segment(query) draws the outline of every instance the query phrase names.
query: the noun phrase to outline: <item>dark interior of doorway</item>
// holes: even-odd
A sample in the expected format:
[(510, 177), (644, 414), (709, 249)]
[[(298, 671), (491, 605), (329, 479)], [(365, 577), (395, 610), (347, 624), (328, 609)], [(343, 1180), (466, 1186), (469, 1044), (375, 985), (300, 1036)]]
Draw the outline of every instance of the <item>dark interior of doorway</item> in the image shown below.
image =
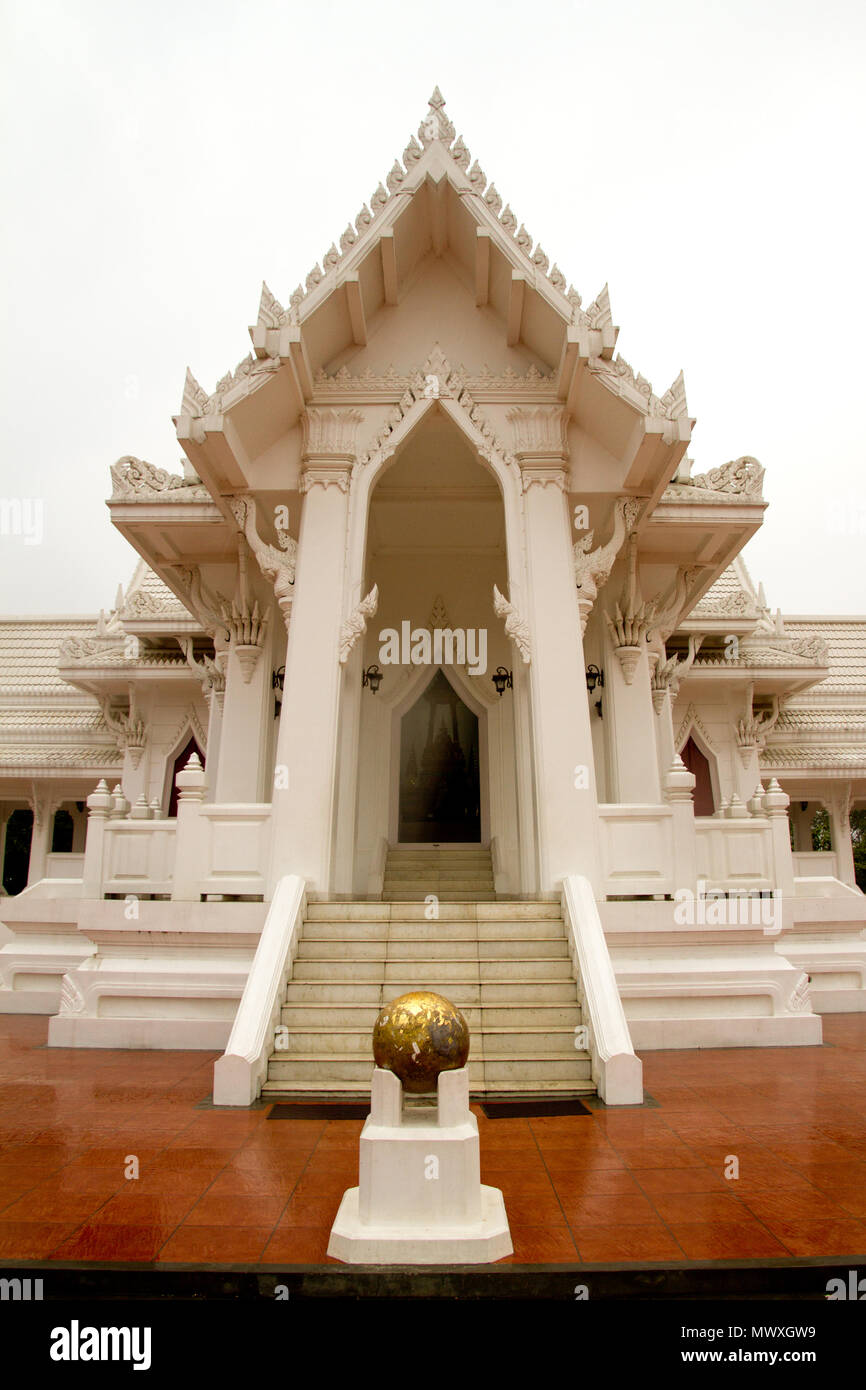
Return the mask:
[(401, 728), (400, 783), (398, 838), (400, 842), (479, 843), (481, 838), (480, 815), (479, 738), (478, 719), (456, 692), (440, 669), (411, 709), (403, 716)]
[(708, 760), (690, 735), (680, 755), (687, 769), (695, 776), (696, 782), (694, 793), (694, 815), (700, 817), (713, 816), (715, 809), (710, 768)]

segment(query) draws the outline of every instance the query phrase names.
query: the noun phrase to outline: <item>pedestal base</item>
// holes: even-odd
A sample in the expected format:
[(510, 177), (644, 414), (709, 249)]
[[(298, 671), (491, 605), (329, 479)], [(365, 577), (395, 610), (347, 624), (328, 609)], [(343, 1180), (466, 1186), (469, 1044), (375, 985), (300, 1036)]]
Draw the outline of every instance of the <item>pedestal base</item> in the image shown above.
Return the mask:
[(461, 1227), (431, 1226), (408, 1231), (397, 1228), (362, 1224), (359, 1213), (359, 1187), (345, 1191), (330, 1237), (328, 1255), (349, 1263), (369, 1264), (469, 1264), (497, 1261), (512, 1253), (513, 1249), (502, 1193), (499, 1189), (481, 1185), (482, 1220), (473, 1228)]
[(440, 1073), (437, 1088), (437, 1103), (404, 1110), (401, 1085), (395, 1074), (375, 1067), (371, 1091), (371, 1110), (360, 1139), (359, 1186), (345, 1192), (331, 1234), (327, 1254), (350, 1263), (377, 1264), (464, 1264), (492, 1262), (513, 1253), (502, 1191), (481, 1184), (478, 1123), (469, 1106), (468, 1068)]

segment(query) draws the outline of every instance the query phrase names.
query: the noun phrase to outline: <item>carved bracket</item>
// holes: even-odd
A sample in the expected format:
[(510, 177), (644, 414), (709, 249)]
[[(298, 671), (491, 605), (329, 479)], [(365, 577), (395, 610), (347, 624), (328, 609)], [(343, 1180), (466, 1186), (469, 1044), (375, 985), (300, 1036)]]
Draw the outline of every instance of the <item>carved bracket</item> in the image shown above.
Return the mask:
[(342, 665), (346, 663), (353, 648), (360, 637), (367, 631), (367, 618), (375, 615), (378, 605), (378, 588), (375, 584), (370, 592), (357, 606), (341, 627), (339, 643), (339, 660)]
[(507, 637), (515, 643), (521, 654), (524, 663), (528, 664), (531, 659), (531, 638), (528, 624), (519, 614), (513, 604), (505, 599), (494, 583), (493, 590), (493, 604), (496, 615), (505, 620), (505, 632)]

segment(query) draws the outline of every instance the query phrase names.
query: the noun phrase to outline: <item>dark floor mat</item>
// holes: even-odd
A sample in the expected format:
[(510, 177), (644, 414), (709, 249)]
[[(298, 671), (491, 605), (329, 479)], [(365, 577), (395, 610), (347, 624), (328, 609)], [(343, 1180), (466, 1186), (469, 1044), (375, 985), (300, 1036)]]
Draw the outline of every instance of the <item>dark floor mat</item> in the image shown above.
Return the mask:
[(367, 1118), (370, 1109), (369, 1102), (306, 1102), (302, 1103), (275, 1103), (268, 1118), (270, 1120), (354, 1120)]
[(592, 1113), (578, 1098), (557, 1100), (531, 1100), (482, 1102), (482, 1110), (487, 1119), (511, 1118), (539, 1118), (588, 1115)]

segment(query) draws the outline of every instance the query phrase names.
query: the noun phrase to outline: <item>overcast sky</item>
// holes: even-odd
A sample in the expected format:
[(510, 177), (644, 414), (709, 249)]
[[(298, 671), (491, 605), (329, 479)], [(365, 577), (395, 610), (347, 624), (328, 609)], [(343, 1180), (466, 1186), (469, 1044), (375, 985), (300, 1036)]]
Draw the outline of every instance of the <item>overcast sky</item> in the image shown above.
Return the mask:
[(459, 134), (521, 220), (589, 302), (608, 280), (620, 353), (662, 393), (682, 366), (696, 427), (691, 448), (697, 473), (748, 452), (764, 463), (770, 509), (745, 558), (773, 604), (788, 612), (866, 612), (866, 493), (864, 489), (864, 138), (866, 130), (866, 9), (861, 0), (676, 0), (554, 3), (435, 3), (174, 0), (3, 0), (0, 34), (4, 285), (0, 498), (42, 501), (44, 540), (0, 534), (0, 612), (86, 612), (110, 606), (119, 581), (128, 582), (136, 557), (108, 522), (109, 464), (127, 452), (180, 472), (173, 427), (187, 363), (207, 390), (247, 353), (263, 277), (283, 302), (372, 193), (417, 127), (437, 82)]

